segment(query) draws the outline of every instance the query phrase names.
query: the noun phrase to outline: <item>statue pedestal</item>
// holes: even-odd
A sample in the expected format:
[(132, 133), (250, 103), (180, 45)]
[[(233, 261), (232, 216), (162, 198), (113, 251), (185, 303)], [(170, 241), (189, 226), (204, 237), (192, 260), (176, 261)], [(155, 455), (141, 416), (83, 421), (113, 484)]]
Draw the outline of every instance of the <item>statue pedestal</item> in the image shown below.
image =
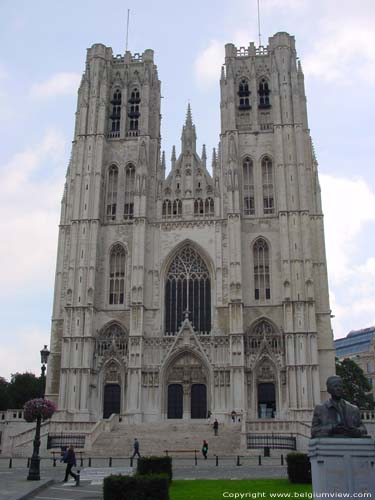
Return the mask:
[(375, 441), (371, 438), (315, 438), (310, 440), (309, 445), (309, 454), (312, 470), (312, 479), (314, 496), (319, 493), (373, 493), (375, 492)]

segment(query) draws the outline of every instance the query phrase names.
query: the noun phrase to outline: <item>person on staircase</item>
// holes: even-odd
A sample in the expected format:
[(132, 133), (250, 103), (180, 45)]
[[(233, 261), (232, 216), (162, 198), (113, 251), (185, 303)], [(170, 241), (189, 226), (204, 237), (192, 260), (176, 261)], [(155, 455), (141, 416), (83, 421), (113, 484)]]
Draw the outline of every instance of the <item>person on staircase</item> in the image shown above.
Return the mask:
[(202, 453), (204, 457), (205, 460), (207, 460), (208, 446), (208, 444), (206, 440), (204, 440), (203, 443), (202, 449)]
[(133, 458), (137, 455), (140, 459), (141, 457), (141, 456), (139, 452), (139, 442), (137, 438), (134, 439), (133, 448), (133, 453), (132, 458)]
[(218, 422), (216, 418), (213, 424), (214, 435), (217, 436), (218, 434), (219, 423)]

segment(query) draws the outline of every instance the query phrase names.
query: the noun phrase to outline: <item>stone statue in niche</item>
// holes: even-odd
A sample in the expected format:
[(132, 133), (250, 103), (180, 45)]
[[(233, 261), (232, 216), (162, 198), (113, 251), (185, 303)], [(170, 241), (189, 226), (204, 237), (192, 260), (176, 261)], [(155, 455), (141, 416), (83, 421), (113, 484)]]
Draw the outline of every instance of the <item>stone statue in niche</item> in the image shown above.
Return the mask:
[(360, 411), (358, 407), (343, 399), (343, 383), (341, 377), (335, 375), (328, 378), (326, 383), (328, 392), (332, 397), (322, 404), (315, 407), (312, 424), (311, 435), (312, 438), (326, 437), (339, 438), (347, 437), (352, 438), (368, 437), (367, 431), (361, 420)]

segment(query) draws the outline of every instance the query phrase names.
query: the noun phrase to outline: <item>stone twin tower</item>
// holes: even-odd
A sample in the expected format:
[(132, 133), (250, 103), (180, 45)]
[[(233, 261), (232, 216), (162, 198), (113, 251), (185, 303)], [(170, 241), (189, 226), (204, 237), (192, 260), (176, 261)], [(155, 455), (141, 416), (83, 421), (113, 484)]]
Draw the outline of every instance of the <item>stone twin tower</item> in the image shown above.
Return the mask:
[(213, 152), (209, 173), (205, 146), (199, 156), (196, 149), (196, 132), (189, 105), (182, 131), (180, 153), (173, 148), (168, 176), (160, 134), (160, 82), (151, 49), (135, 55), (113, 56), (111, 48), (96, 43), (88, 50), (85, 70), (79, 90), (73, 146), (62, 202), (47, 385), (47, 396), (57, 401), (61, 419), (94, 422), (117, 412), (127, 422), (206, 418), (208, 413), (224, 422), (233, 410), (247, 421), (309, 422), (313, 408), (324, 395), (326, 377), (334, 372), (334, 354), (330, 315), (322, 211), (317, 165), (308, 128), (303, 72), (296, 56), (294, 37), (282, 32), (270, 37), (268, 47), (237, 48), (227, 43), (220, 81), (221, 134), (218, 150)]

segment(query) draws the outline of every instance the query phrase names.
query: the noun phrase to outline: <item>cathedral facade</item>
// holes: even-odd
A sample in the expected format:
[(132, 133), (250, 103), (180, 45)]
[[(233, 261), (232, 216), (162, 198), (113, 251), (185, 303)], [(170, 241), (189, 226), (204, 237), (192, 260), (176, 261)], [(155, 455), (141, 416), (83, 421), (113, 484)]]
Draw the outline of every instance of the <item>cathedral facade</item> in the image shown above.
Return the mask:
[(88, 49), (86, 65), (79, 90), (73, 146), (62, 203), (46, 396), (57, 401), (60, 415), (78, 421), (97, 421), (116, 413), (131, 422), (206, 418), (209, 413), (223, 422), (233, 411), (247, 419), (310, 421), (314, 406), (324, 397), (326, 377), (334, 372), (334, 352), (331, 326), (322, 211), (317, 165), (308, 128), (303, 72), (296, 55), (294, 38), (286, 33), (276, 33), (265, 47), (226, 45), (221, 78), (221, 129), (219, 147), (213, 151), (209, 169), (205, 146), (199, 155), (196, 149), (196, 131), (189, 105), (182, 131), (180, 153), (173, 148), (168, 175), (160, 134), (160, 84), (152, 50), (115, 57), (110, 48), (98, 43)]

